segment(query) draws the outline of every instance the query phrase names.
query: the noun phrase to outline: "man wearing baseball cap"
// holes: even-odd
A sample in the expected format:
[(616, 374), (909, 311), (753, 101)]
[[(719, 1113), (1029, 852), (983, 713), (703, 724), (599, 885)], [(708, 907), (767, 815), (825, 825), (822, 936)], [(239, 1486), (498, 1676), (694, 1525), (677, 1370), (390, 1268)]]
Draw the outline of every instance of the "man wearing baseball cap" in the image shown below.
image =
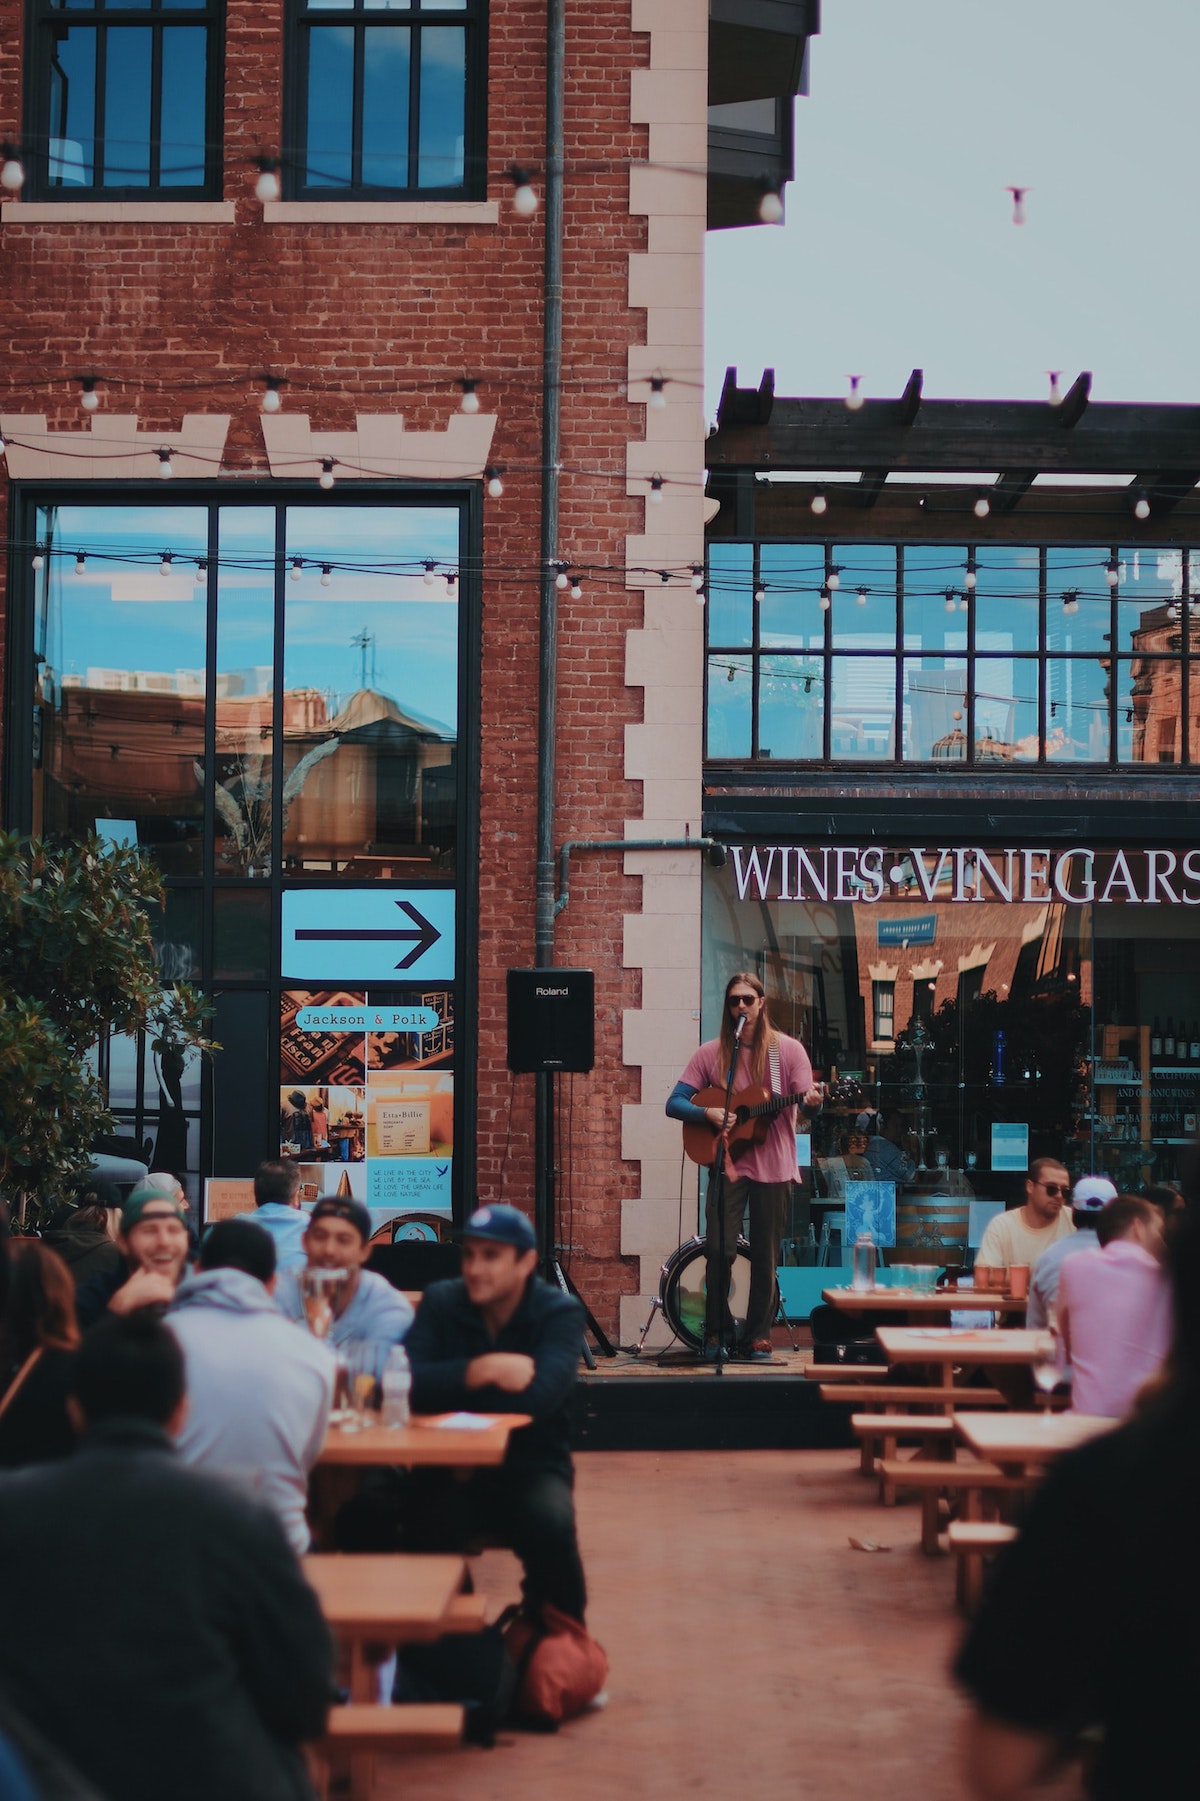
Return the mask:
[[(371, 1217), (366, 1205), (352, 1197), (326, 1196), (313, 1206), (302, 1241), (308, 1269), (345, 1270), (349, 1278), (333, 1303), (332, 1318), (326, 1338), (332, 1346), (365, 1345), (371, 1348), (377, 1375), (381, 1375), (390, 1349), (404, 1340), (413, 1320), (413, 1307), (384, 1277), (364, 1267), (370, 1255)], [(279, 1273), (275, 1296), (276, 1305), (290, 1318), (303, 1324), (305, 1313), (299, 1270), (287, 1269)]]
[(1077, 1180), (1072, 1191), (1072, 1221), (1076, 1230), (1070, 1236), (1057, 1239), (1037, 1259), (1031, 1275), (1026, 1315), (1026, 1326), (1043, 1330), (1049, 1325), (1050, 1309), (1055, 1305), (1061, 1270), (1065, 1259), (1081, 1251), (1099, 1249), (1099, 1242), (1095, 1230), (1097, 1218), (1108, 1202), (1116, 1198), (1118, 1190), (1110, 1180), (1102, 1176), (1088, 1175)]
[(464, 1226), (462, 1277), (432, 1284), (425, 1292), (406, 1345), (413, 1371), (412, 1405), (417, 1412), (529, 1413), (532, 1423), (512, 1433), (502, 1467), (477, 1471), (464, 1483), (439, 1470), (415, 1471), (406, 1490), (403, 1514), (404, 1543), (412, 1549), (456, 1549), (483, 1533), (511, 1546), (523, 1563), (525, 1601), (533, 1611), (544, 1601), (582, 1621), (587, 1596), (576, 1534), (568, 1405), (576, 1380), (583, 1339), (583, 1311), (579, 1301), (537, 1277), (537, 1241), (529, 1218), (509, 1205), (495, 1204), (477, 1207)]
[(171, 1174), (153, 1173), (135, 1185), (122, 1205), (117, 1244), (122, 1260), (119, 1267), (84, 1284), (75, 1297), (79, 1324), (86, 1329), (108, 1311), (123, 1315), (148, 1306), (168, 1306), (184, 1273), (191, 1248), (188, 1205), (182, 1186)]

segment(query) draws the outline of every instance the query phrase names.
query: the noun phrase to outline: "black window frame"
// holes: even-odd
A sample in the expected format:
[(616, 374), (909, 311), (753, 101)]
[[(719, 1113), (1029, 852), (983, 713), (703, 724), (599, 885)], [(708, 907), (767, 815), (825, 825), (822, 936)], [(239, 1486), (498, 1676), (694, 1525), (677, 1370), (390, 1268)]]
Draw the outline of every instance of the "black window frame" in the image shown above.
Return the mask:
[[(488, 29), (488, 0), (465, 0), (465, 5), (450, 9), (434, 0), (411, 0), (402, 8), (371, 7), (360, 0), (338, 7), (325, 7), (302, 0), (287, 0), (284, 138), (286, 147), (281, 174), (284, 198), (335, 204), (351, 199), (476, 200), (486, 197)], [(461, 26), (465, 35), (464, 147), (462, 183), (430, 185), (419, 184), (419, 54), (410, 55), (410, 88), (408, 130), (409, 174), (418, 177), (405, 186), (365, 184), (361, 179), (362, 33), (369, 27), (406, 29), (419, 34), (424, 27)], [(308, 127), (307, 110), (310, 30), (322, 26), (352, 26), (356, 34), (352, 138), (352, 180), (346, 184), (316, 184), (306, 180)]]
[[(220, 0), (202, 0), (195, 7), (179, 8), (154, 0), (136, 8), (94, 0), (90, 6), (54, 4), (52, 0), (27, 0), (25, 140), (30, 147), (28, 199), (58, 203), (144, 201), (165, 203), (221, 198), (223, 190), (222, 116), (224, 87), (225, 9)], [(132, 26), (154, 31), (150, 128), (151, 180), (142, 183), (112, 182), (69, 184), (51, 182), (52, 49), (56, 27), (96, 27), (104, 45), (109, 30)], [(158, 179), (157, 159), (161, 148), (158, 122), (161, 117), (161, 34), (165, 26), (204, 28), (208, 34), (207, 81), (204, 110), (203, 179), (192, 183), (164, 183)], [(104, 127), (102, 95), (102, 57), (98, 57), (98, 111), (94, 143), (100, 168), (104, 167)]]

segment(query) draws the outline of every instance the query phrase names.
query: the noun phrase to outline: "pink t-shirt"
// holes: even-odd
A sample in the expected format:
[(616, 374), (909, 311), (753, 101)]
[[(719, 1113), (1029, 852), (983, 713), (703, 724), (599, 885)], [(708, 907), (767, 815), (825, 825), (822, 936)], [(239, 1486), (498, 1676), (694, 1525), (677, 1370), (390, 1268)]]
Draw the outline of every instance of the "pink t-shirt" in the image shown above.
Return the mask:
[(1057, 1303), (1060, 1319), (1065, 1312), (1072, 1377), (1072, 1411), (1121, 1418), (1128, 1412), (1141, 1385), (1158, 1372), (1171, 1344), (1172, 1314), (1167, 1276), (1158, 1260), (1138, 1244), (1126, 1239), (1070, 1257), (1061, 1266)]
[[(772, 1120), (762, 1144), (750, 1146), (734, 1163), (738, 1178), (767, 1183), (790, 1181), (796, 1179), (795, 1108), (790, 1106)], [(782, 1093), (802, 1095), (812, 1086), (812, 1072), (809, 1058), (803, 1046), (791, 1037), (781, 1035), (777, 1040)], [(690, 1088), (723, 1087), (728, 1072), (720, 1067), (720, 1040), (712, 1040), (700, 1045), (680, 1079)], [(747, 1054), (744, 1050), (740, 1057), (734, 1093), (752, 1085)], [(769, 1062), (764, 1085), (771, 1086)]]

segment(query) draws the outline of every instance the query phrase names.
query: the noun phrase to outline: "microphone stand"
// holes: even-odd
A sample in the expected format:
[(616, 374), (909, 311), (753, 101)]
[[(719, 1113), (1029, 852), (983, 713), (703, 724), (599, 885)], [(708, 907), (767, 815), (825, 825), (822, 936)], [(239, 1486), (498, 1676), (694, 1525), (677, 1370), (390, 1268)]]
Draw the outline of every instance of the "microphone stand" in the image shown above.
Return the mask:
[[(728, 1147), (723, 1145), (710, 1168), (707, 1204), (712, 1207), (714, 1191), (716, 1195), (718, 1260), (716, 1291), (719, 1319), (715, 1373), (720, 1378), (723, 1374), (725, 1363), (730, 1360), (732, 1349), (726, 1341), (733, 1322), (727, 1323), (731, 1271), (727, 1264), (727, 1243), (724, 1194), (726, 1177), (725, 1170)], [(734, 1113), (732, 1100), (741, 1039), (746, 1017), (744, 1013), (739, 1016), (735, 1030), (733, 1051), (726, 1087), (722, 1133), (728, 1128)], [(713, 1272), (710, 1266), (707, 1279), (710, 1299), (713, 1291)]]

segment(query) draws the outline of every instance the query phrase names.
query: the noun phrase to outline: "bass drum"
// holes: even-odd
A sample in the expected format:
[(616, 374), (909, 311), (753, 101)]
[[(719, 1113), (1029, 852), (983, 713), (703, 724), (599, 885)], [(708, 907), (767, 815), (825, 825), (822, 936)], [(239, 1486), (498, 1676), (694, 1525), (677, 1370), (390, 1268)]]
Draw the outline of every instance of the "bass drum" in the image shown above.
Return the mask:
[[(677, 1338), (694, 1349), (703, 1349), (707, 1285), (706, 1246), (704, 1237), (696, 1236), (679, 1247), (663, 1266), (660, 1283), (660, 1300), (663, 1314)], [(738, 1236), (730, 1285), (729, 1305), (739, 1337), (744, 1329), (750, 1289), (750, 1245), (744, 1237)]]

